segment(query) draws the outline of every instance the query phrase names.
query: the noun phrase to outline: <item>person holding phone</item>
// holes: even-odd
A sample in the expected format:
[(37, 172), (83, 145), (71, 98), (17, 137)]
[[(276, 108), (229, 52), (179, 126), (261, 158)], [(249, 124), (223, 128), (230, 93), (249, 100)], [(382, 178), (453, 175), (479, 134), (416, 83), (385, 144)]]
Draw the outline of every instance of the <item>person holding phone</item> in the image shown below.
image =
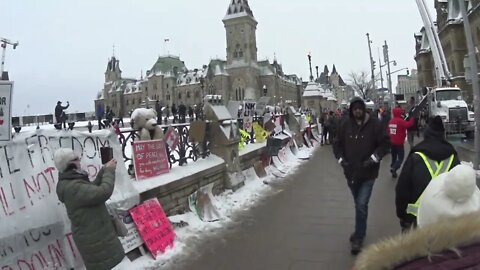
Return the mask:
[(59, 180), (56, 188), (56, 192), (59, 199), (65, 205), (71, 224), (72, 236), (84, 262), (87, 270), (106, 269), (128, 269), (121, 266), (130, 263), (117, 236), (115, 228), (105, 203), (111, 196), (114, 190), (115, 178), (115, 171), (117, 164), (116, 160), (112, 159), (105, 164), (99, 172), (93, 182), (90, 182), (87, 172), (81, 169), (80, 161), (80, 157), (74, 153), (72, 149), (66, 148), (61, 148), (54, 152), (54, 162), (59, 174)]

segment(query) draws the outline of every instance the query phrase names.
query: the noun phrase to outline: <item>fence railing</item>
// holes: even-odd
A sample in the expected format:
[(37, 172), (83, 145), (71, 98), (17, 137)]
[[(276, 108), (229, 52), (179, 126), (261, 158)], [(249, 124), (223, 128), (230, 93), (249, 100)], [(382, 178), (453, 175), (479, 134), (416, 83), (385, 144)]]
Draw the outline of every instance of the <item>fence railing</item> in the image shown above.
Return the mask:
[[(190, 124), (175, 124), (171, 125), (179, 135), (179, 140), (176, 149), (171, 149), (167, 144), (166, 147), (170, 168), (175, 165), (182, 166), (186, 165), (189, 160), (196, 161), (200, 158), (205, 158), (210, 155), (208, 137), (209, 129), (207, 124), (206, 134), (204, 142), (197, 142), (190, 140), (189, 132)], [(129, 129), (118, 132), (119, 141), (121, 145), (123, 157), (125, 162), (132, 161), (132, 157), (130, 156), (131, 150), (128, 150), (127, 147), (132, 147), (134, 141), (139, 139), (139, 130), (133, 129)], [(164, 135), (170, 126), (162, 126)]]

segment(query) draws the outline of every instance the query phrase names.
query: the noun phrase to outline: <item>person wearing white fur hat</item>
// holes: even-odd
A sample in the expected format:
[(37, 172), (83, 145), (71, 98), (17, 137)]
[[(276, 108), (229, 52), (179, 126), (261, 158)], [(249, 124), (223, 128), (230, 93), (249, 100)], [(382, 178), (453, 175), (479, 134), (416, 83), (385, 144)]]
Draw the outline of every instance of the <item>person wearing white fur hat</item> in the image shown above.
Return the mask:
[(439, 176), (435, 180), (431, 181), (423, 193), (418, 212), (418, 228), (372, 245), (365, 249), (355, 261), (353, 269), (358, 270), (396, 269), (400, 270), (413, 269), (480, 269), (480, 191), (476, 184), (476, 173), (472, 166), (467, 164), (462, 164), (457, 166), (450, 171)]
[(95, 180), (90, 182), (87, 172), (81, 169), (80, 158), (72, 149), (66, 148), (60, 148), (54, 152), (54, 162), (59, 174), (59, 181), (56, 188), (56, 192), (59, 199), (65, 205), (71, 224), (72, 236), (84, 262), (87, 270), (122, 269), (118, 267), (129, 262), (125, 255), (122, 245), (117, 236), (112, 219), (106, 207), (105, 202), (109, 199), (113, 192), (115, 181), (115, 171), (117, 162), (113, 159), (108, 162), (99, 172)]

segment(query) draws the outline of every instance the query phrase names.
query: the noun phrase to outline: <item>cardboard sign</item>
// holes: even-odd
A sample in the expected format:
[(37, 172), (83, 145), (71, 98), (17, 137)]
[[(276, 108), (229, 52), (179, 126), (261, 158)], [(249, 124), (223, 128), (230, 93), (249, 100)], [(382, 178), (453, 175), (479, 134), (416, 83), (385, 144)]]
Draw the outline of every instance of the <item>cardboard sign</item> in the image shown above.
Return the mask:
[(165, 141), (172, 151), (176, 150), (180, 137), (179, 135), (173, 127), (169, 127), (166, 133), (165, 134), (164, 139)]
[(203, 142), (205, 138), (206, 124), (206, 122), (204, 121), (193, 121), (195, 122), (191, 122), (189, 132), (189, 141), (191, 142), (195, 142), (200, 143), (198, 142)]
[(13, 82), (5, 81), (0, 81), (0, 141), (10, 141), (12, 137), (11, 114), (12, 91), (13, 87)]
[(245, 116), (243, 119), (243, 129), (248, 132), (252, 132), (253, 118), (253, 116)]
[(168, 173), (169, 171), (169, 166), (168, 159), (166, 151), (165, 142), (162, 140), (149, 140), (147, 141), (135, 141), (133, 144), (133, 156), (135, 171), (136, 180), (143, 180), (163, 174)]
[(157, 255), (165, 252), (167, 247), (173, 247), (173, 243), (175, 238), (175, 233), (160, 204), (157, 198), (154, 198), (146, 201), (136, 207), (131, 209), (130, 213), (139, 233), (151, 255), (156, 259)]

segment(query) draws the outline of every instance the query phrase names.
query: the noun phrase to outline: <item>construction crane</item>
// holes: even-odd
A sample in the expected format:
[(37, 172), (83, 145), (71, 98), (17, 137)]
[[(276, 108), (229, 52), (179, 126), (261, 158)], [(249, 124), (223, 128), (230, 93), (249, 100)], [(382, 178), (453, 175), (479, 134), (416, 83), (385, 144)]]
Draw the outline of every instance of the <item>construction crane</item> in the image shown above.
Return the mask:
[(435, 66), (436, 86), (439, 87), (446, 86), (449, 81), (451, 80), (452, 76), (448, 68), (445, 55), (444, 54), (437, 31), (437, 27), (434, 23), (425, 3), (424, 0), (416, 0), (417, 5), (424, 24), (424, 26), (426, 37), (430, 46)]
[(19, 45), (19, 42), (13, 42), (8, 39), (0, 37), (0, 41), (2, 49), (1, 65), (0, 70), (0, 75), (3, 74), (4, 71), (5, 59), (7, 45), (11, 45), (15, 50), (18, 45)]
[[(473, 135), (475, 128), (474, 112), (469, 111), (468, 105), (462, 96), (462, 89), (456, 87), (449, 87), (452, 80), (452, 75), (449, 70), (444, 52), (438, 34), (437, 27), (434, 23), (425, 3), (425, 0), (416, 0), (418, 7), (424, 26), (422, 36), (422, 42), (428, 43), (434, 63), (434, 67), (436, 80), (435, 88), (423, 87), (423, 97), (420, 103), (409, 111), (408, 116), (414, 115), (426, 107), (429, 117), (439, 116), (442, 119), (446, 132), (454, 134), (464, 133), (468, 138)], [(448, 0), (451, 1), (465, 1), (463, 0)], [(424, 50), (429, 47), (423, 46)]]

